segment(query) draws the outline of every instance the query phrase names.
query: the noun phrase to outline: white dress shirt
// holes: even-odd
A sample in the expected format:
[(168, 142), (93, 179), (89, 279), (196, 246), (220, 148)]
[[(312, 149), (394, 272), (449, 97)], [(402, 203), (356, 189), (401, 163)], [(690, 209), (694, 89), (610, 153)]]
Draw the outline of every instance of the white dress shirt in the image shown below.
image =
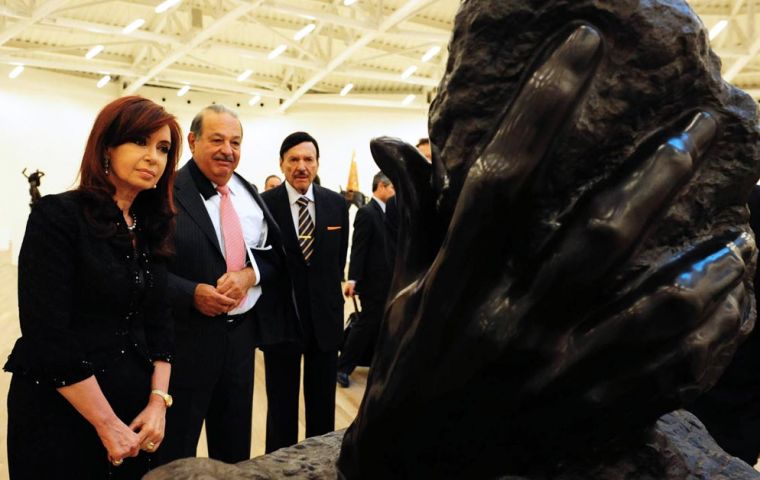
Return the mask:
[(375, 196), (373, 195), (372, 199), (370, 201), (374, 200), (375, 201), (378, 203), (381, 208), (382, 212), (385, 213), (386, 211), (386, 203), (381, 200)]
[[(252, 253), (252, 249), (266, 250), (270, 248), (265, 246), (267, 237), (268, 229), (262, 209), (248, 192), (240, 179), (233, 175), (227, 183), (230, 190), (231, 201), (240, 221), (246, 247), (246, 253), (256, 276), (256, 283), (249, 289), (246, 300), (227, 314), (234, 315), (245, 313), (251, 309), (261, 295), (260, 273), (254, 257)], [(220, 207), (221, 201), (221, 194), (210, 196), (204, 203), (212, 223), (223, 254), (225, 254), (224, 241), (221, 229)], [(212, 182), (214, 188), (219, 186)]]

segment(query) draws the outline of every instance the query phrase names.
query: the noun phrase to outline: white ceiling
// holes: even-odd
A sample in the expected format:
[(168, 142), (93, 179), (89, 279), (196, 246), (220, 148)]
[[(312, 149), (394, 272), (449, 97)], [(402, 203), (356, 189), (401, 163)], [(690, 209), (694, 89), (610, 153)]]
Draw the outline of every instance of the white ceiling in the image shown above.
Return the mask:
[[(47, 69), (92, 79), (93, 85), (107, 73), (126, 95), (137, 92), (143, 85), (169, 89), (172, 94), (186, 84), (195, 91), (242, 94), (253, 99), (257, 94), (284, 112), (297, 105), (318, 104), (394, 108), (426, 109), (445, 68), (446, 47), (459, 0), (359, 0), (347, 7), (342, 0), (183, 0), (163, 13), (154, 12), (162, 0), (0, 0), (0, 62), (8, 73), (18, 63), (28, 68)], [(689, 2), (710, 29), (725, 18), (727, 27), (712, 43), (723, 60), (725, 78), (760, 99), (760, 39), (755, 12), (760, 10), (760, 0), (694, 0)], [(138, 18), (146, 23), (130, 34), (121, 33), (124, 27)], [(103, 51), (89, 61), (84, 55), (95, 45), (103, 45)], [(313, 23), (314, 30), (298, 41), (294, 37), (297, 32)], [(441, 47), (441, 51), (426, 62), (421, 57), (432, 47)], [(270, 60), (270, 52), (284, 44), (284, 52)], [(401, 74), (412, 65), (418, 69), (405, 79)], [(339, 93), (350, 82), (354, 88), (344, 97)], [(401, 103), (408, 95), (416, 96), (407, 106)], [(250, 77), (239, 81), (238, 76), (250, 69)]]

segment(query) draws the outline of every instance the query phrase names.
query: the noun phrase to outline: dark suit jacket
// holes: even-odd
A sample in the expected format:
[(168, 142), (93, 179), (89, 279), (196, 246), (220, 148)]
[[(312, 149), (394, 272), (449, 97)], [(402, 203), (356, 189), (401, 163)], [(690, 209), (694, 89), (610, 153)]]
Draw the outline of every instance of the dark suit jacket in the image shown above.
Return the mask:
[[(194, 292), (198, 283), (214, 284), (226, 271), (226, 262), (203, 200), (217, 193), (192, 159), (177, 174), (174, 191), (174, 196), (178, 213), (175, 236), (176, 253), (169, 265), (169, 292), (176, 333), (176, 358), (172, 375), (172, 385), (183, 387), (207, 385), (223, 360), (220, 354), (226, 346), (226, 316), (207, 317), (193, 307)], [(285, 264), (285, 254), (279, 228), (255, 188), (237, 174), (258, 205), (262, 208), (268, 228), (266, 244), (272, 249), (252, 251), (260, 272), (261, 295), (245, 323), (236, 330), (236, 335), (248, 335), (251, 339), (250, 345), (262, 347), (298, 341), (301, 335), (293, 301), (293, 290)]]
[(387, 295), (391, 279), (391, 268), (386, 255), (386, 228), (384, 220), (384, 214), (379, 203), (374, 199), (359, 209), (355, 217), (348, 278), (356, 281), (356, 289), (362, 298), (371, 298), (383, 301)]
[(348, 208), (343, 196), (313, 183), (315, 208), (315, 229), (314, 252), (309, 266), (305, 262), (297, 238), (285, 183), (276, 188), (263, 193), (262, 197), (282, 230), (283, 241), (287, 254), (287, 264), (293, 281), (298, 308), (308, 344), (310, 335), (314, 337), (320, 350), (325, 351), (337, 350), (342, 340), (343, 324), (343, 297), (341, 289), (341, 282), (343, 278), (348, 244)]
[[(146, 289), (141, 293), (135, 289), (134, 277), (139, 274), (130, 237), (119, 209), (110, 199), (98, 199), (78, 190), (43, 197), (32, 209), (19, 257), (18, 279), (19, 313), (22, 336), (17, 342), (5, 367), (7, 371), (25, 375), (52, 389), (78, 382), (94, 374), (102, 381), (113, 373), (113, 365), (121, 361), (125, 348), (135, 350), (147, 372), (152, 371), (151, 360), (169, 360), (173, 349), (170, 319), (165, 301), (166, 269), (164, 263), (152, 258), (146, 251), (143, 257)], [(114, 231), (106, 234), (86, 219), (85, 206), (87, 202), (101, 203), (102, 220), (115, 226)]]

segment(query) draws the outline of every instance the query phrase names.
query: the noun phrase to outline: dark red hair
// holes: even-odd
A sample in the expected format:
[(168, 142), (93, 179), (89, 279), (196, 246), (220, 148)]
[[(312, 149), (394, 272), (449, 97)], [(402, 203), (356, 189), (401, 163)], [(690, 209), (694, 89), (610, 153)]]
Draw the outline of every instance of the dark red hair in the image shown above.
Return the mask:
[(171, 138), (171, 146), (168, 154), (166, 167), (155, 188), (140, 192), (135, 199), (131, 209), (140, 220), (142, 238), (155, 256), (165, 258), (172, 253), (170, 236), (172, 232), (175, 211), (173, 203), (173, 185), (182, 143), (182, 134), (175, 117), (167, 112), (163, 107), (147, 99), (137, 96), (128, 96), (117, 99), (105, 106), (97, 116), (87, 142), (79, 172), (80, 182), (78, 190), (96, 201), (87, 204), (87, 218), (107, 231), (109, 226), (104, 224), (112, 221), (104, 217), (116, 191), (103, 166), (108, 147), (115, 147), (136, 139), (146, 138), (156, 131), (165, 126), (169, 127)]

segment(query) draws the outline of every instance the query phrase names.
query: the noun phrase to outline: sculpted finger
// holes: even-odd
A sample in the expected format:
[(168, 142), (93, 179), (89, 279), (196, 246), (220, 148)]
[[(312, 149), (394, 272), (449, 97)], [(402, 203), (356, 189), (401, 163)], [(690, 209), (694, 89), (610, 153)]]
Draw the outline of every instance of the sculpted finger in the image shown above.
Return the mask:
[(713, 386), (729, 363), (738, 346), (751, 329), (744, 327), (753, 320), (749, 319), (751, 311), (751, 303), (744, 284), (739, 284), (725, 297), (723, 302), (696, 328), (687, 335), (663, 343), (656, 349), (650, 349), (648, 367), (642, 374), (649, 384), (658, 386), (661, 391), (652, 393), (661, 398), (670, 398), (674, 406), (682, 406), (694, 400), (697, 396)]
[(459, 198), (448, 230), (447, 249), (454, 251), (499, 251), (504, 249), (505, 238), (520, 227), (510, 220), (510, 208), (521, 194), (528, 180), (544, 158), (583, 98), (583, 93), (590, 82), (601, 59), (602, 39), (598, 31), (587, 25), (577, 26), (538, 66), (522, 87), (497, 128), (491, 140), (471, 167)]
[[(756, 249), (753, 237), (744, 231), (719, 248), (713, 246), (715, 242), (707, 242), (665, 264), (644, 279), (619, 300), (597, 311), (593, 317), (577, 327), (574, 334), (580, 357), (590, 358), (592, 352), (610, 344), (645, 345), (668, 340), (691, 332), (713, 315), (718, 306), (723, 305), (730, 292), (743, 285), (749, 263), (755, 254)], [(635, 299), (631, 304), (629, 298)]]
[[(720, 247), (712, 240), (699, 245), (656, 269), (654, 273), (641, 280), (619, 300), (597, 310), (590, 319), (576, 326), (570, 334), (572, 347), (553, 365), (546, 369), (547, 375), (536, 375), (536, 383), (532, 388), (537, 392), (554, 381), (567, 386), (598, 382), (600, 368), (605, 369), (615, 364), (613, 357), (628, 357), (631, 365), (647, 364), (642, 374), (651, 376), (665, 361), (673, 365), (688, 354), (690, 363), (682, 362), (681, 366), (680, 383), (672, 385), (696, 385), (702, 389), (701, 382), (683, 382), (685, 377), (694, 378), (700, 369), (711, 370), (713, 364), (702, 356), (712, 352), (712, 348), (721, 349), (721, 341), (735, 348), (736, 344), (750, 332), (754, 323), (751, 314), (751, 299), (746, 293), (745, 281), (748, 267), (756, 251), (753, 237), (747, 233), (740, 233)], [(697, 348), (699, 338), (711, 346), (706, 350)], [(597, 399), (606, 390), (600, 383), (594, 394)], [(594, 372), (597, 378), (584, 380), (584, 372)], [(610, 371), (611, 382), (621, 373)], [(725, 365), (716, 362), (720, 372)], [(639, 375), (631, 371), (626, 375)]]
[(388, 137), (380, 137), (372, 140), (370, 146), (373, 157), (380, 168), (392, 181), (396, 194), (396, 202), (398, 215), (397, 248), (396, 260), (399, 267), (396, 271), (399, 278), (394, 279), (394, 284), (404, 285), (429, 266), (441, 244), (446, 226), (439, 218), (435, 205), (435, 196), (431, 181), (431, 166), (425, 157), (413, 146), (399, 139)]
[(620, 179), (593, 197), (551, 247), (551, 256), (547, 258), (537, 277), (538, 290), (562, 290), (577, 298), (577, 292), (590, 291), (588, 287), (597, 282), (614, 267), (624, 261), (662, 212), (666, 210), (673, 198), (693, 174), (702, 154), (709, 146), (717, 129), (717, 123), (713, 116), (703, 111), (693, 116), (691, 122), (682, 133), (670, 138)]
[(547, 153), (582, 98), (582, 94), (595, 72), (601, 58), (602, 38), (596, 29), (587, 25), (581, 25), (574, 29), (564, 40), (536, 69), (524, 84), (495, 132), (491, 141), (469, 171), (467, 183), (486, 183), (502, 189), (507, 198), (514, 199), (519, 193), (524, 183)]
[[(752, 310), (743, 284), (738, 284), (724, 299), (723, 303), (696, 327), (687, 334), (675, 337), (668, 341), (643, 343), (632, 345), (619, 344), (599, 353), (592, 361), (594, 369), (590, 364), (564, 374), (560, 382), (553, 384), (555, 388), (562, 387), (561, 391), (553, 390), (549, 393), (553, 398), (564, 397), (573, 403), (564, 405), (572, 409), (575, 418), (568, 421), (576, 428), (585, 428), (590, 424), (597, 425), (604, 436), (614, 436), (614, 431), (604, 432), (605, 424), (613, 425), (619, 430), (621, 425), (636, 425), (644, 421), (652, 421), (668, 411), (684, 406), (715, 384), (732, 357), (743, 335), (745, 318)], [(591, 418), (602, 421), (589, 422)], [(565, 420), (557, 418), (558, 424)]]

